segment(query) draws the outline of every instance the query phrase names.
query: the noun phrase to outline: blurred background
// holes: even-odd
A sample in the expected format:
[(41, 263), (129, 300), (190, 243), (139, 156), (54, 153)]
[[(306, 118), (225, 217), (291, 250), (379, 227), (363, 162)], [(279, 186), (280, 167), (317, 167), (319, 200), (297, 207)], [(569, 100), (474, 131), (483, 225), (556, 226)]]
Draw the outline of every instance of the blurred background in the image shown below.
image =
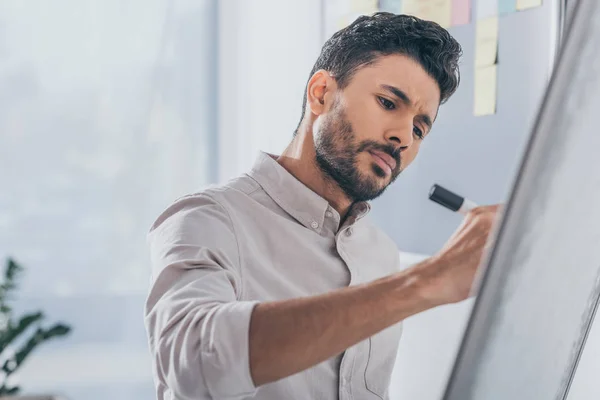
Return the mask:
[(25, 269), (15, 306), (23, 311), (43, 308), (49, 320), (64, 320), (74, 328), (70, 335), (41, 347), (26, 363), (18, 379), (27, 393), (63, 393), (71, 399), (154, 399), (150, 362), (143, 325), (143, 305), (149, 282), (149, 266), (145, 235), (158, 212), (177, 197), (216, 180), (218, 48), (217, 1), (122, 0), (1, 1), (0, 6), (0, 177), (0, 254), (15, 258)]
[[(386, 6), (400, 13), (400, 2), (311, 0), (0, 0), (0, 256), (18, 261), (25, 268), (14, 297), (15, 314), (42, 309), (49, 324), (60, 320), (72, 327), (71, 333), (37, 348), (12, 378), (27, 393), (59, 393), (75, 400), (130, 400), (155, 398), (143, 322), (143, 305), (151, 277), (145, 234), (158, 214), (176, 198), (238, 175), (250, 167), (260, 149), (277, 154), (287, 145), (301, 116), (302, 97), (308, 75), (326, 37), (359, 14)], [(426, 200), (430, 186), (438, 182), (482, 204), (503, 202), (508, 194), (550, 73), (559, 39), (559, 0), (547, 0), (534, 8), (494, 13), (499, 23), (493, 67), (497, 78), (485, 88), (493, 91), (493, 107), (479, 115), (473, 104), (478, 101), (477, 20), (484, 6), (467, 0), (468, 17), (447, 27), (463, 46), (462, 83), (456, 95), (440, 110), (439, 118), (417, 161), (374, 205), (372, 217), (397, 242), (405, 266), (435, 252), (458, 225), (461, 218)], [(469, 310), (469, 303), (438, 310), (417, 318), (412, 331), (408, 323), (395, 375), (394, 398), (435, 399), (441, 392)]]

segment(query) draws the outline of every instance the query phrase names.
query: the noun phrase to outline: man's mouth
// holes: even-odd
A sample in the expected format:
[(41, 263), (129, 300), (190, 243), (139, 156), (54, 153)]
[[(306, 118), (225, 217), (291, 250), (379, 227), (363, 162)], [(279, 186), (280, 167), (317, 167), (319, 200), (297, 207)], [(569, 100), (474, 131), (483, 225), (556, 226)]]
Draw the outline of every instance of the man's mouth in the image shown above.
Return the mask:
[(376, 163), (381, 169), (385, 171), (387, 175), (391, 175), (392, 171), (394, 171), (397, 165), (396, 161), (393, 157), (386, 153), (378, 150), (370, 150), (369, 152), (373, 157)]

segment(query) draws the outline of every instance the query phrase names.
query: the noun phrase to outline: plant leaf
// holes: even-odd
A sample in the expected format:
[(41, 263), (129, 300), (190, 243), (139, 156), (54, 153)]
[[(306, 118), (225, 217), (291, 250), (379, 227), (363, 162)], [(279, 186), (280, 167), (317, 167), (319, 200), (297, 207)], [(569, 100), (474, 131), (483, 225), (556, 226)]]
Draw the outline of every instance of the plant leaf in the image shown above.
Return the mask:
[(23, 333), (34, 323), (44, 318), (43, 312), (35, 312), (37, 313), (28, 314), (22, 317), (19, 321), (15, 327), (11, 324), (7, 327), (6, 331), (0, 334), (0, 355), (4, 350), (8, 344), (12, 343), (14, 339), (15, 339)]
[(1, 369), (8, 375), (14, 372), (22, 363), (27, 356), (40, 344), (53, 338), (66, 335), (71, 331), (71, 327), (60, 323), (58, 323), (47, 329), (39, 328), (36, 331), (20, 349), (16, 352), (14, 360), (16, 365), (11, 365), (13, 360), (6, 360)]

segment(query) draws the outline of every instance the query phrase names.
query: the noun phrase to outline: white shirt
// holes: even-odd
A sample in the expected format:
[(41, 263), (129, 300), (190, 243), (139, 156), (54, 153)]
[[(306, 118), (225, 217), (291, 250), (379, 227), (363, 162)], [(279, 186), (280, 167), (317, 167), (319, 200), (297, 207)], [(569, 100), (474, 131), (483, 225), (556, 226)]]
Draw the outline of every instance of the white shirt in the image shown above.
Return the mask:
[(249, 399), (274, 400), (349, 400), (386, 399), (401, 332), (400, 322), (351, 347), (341, 354), (304, 371), (278, 381), (255, 387), (249, 373), (249, 323), (253, 308), (257, 303), (322, 294), (336, 289), (371, 281), (400, 270), (398, 250), (393, 242), (365, 217), (370, 208), (368, 203), (356, 203), (341, 227), (339, 214), (321, 197), (306, 187), (267, 154), (261, 153), (251, 171), (223, 185), (181, 198), (165, 210), (154, 223), (148, 236), (151, 252), (153, 279), (145, 310), (145, 322), (149, 338), (158, 400)]

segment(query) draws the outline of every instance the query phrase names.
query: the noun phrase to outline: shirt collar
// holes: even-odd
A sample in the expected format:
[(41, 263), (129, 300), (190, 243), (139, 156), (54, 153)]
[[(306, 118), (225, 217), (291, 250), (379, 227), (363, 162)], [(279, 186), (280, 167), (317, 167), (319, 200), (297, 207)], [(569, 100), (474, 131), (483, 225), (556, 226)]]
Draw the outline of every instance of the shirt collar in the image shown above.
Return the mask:
[[(317, 232), (321, 231), (327, 211), (329, 210), (335, 214), (337, 213), (326, 200), (306, 186), (284, 168), (275, 160), (274, 156), (264, 152), (260, 152), (249, 174), (281, 208), (306, 227)], [(370, 206), (366, 201), (353, 205), (349, 215), (353, 221), (361, 218), (369, 212)]]

